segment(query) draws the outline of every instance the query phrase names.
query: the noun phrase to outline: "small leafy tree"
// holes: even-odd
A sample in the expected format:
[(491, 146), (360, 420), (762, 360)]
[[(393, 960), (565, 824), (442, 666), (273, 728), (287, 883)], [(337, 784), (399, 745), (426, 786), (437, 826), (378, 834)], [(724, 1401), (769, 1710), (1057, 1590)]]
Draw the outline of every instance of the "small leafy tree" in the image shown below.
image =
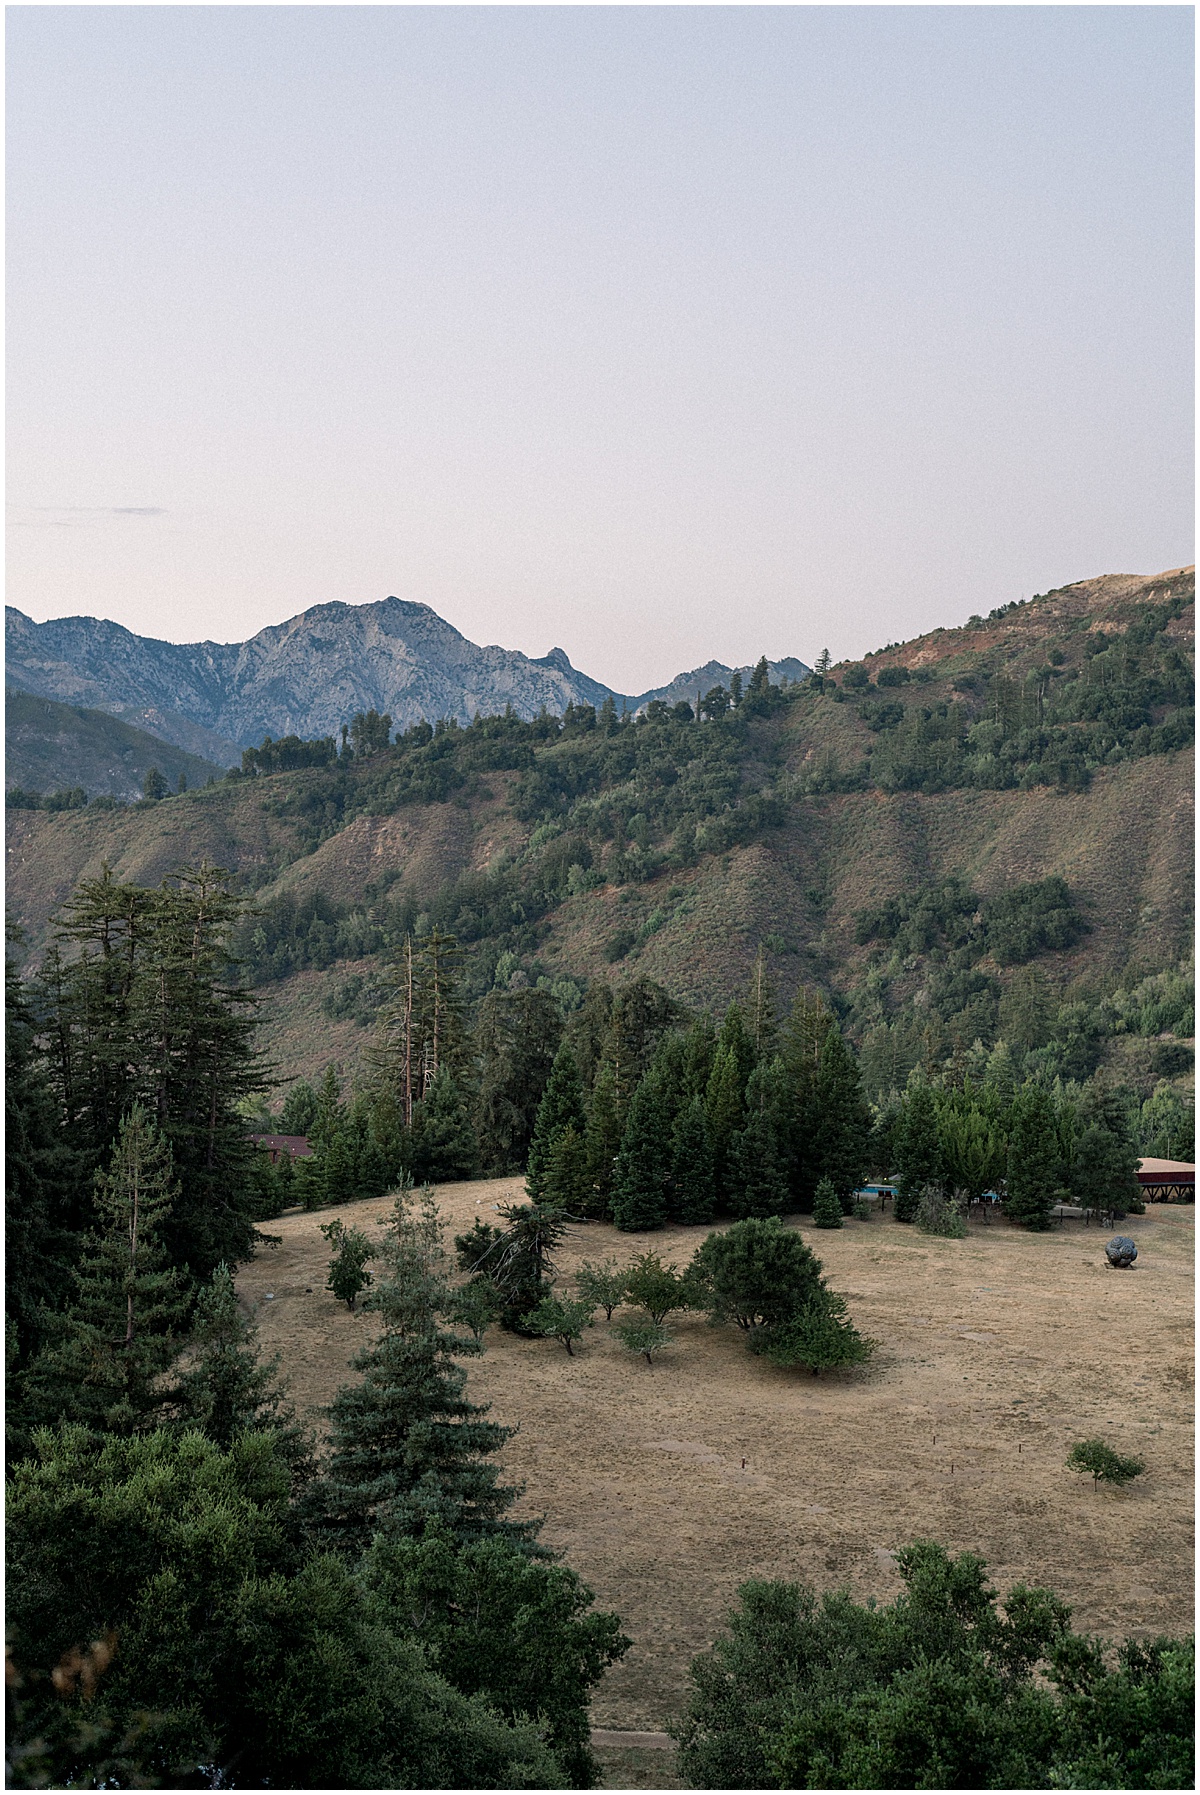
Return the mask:
[(569, 1355), (573, 1357), (573, 1343), (581, 1339), (583, 1327), (592, 1325), (590, 1305), (584, 1301), (566, 1301), (548, 1293), (528, 1315), (527, 1322), (530, 1331), (561, 1341)]
[(687, 1284), (674, 1265), (664, 1265), (658, 1254), (647, 1253), (634, 1261), (625, 1276), (625, 1290), (629, 1302), (645, 1311), (656, 1324), (661, 1324), (671, 1311), (691, 1307), (691, 1293)]
[(354, 1312), (359, 1294), (372, 1283), (371, 1273), (366, 1269), (367, 1261), (375, 1256), (375, 1251), (363, 1230), (347, 1227), (339, 1218), (320, 1227), (321, 1233), (336, 1251), (330, 1265), (326, 1287), (339, 1299), (346, 1302), (350, 1311)]
[(928, 1235), (946, 1238), (964, 1238), (967, 1230), (960, 1205), (939, 1186), (929, 1185), (924, 1188), (918, 1196), (914, 1220), (918, 1231)]
[(458, 1290), (448, 1313), (453, 1323), (467, 1328), (477, 1342), (481, 1341), (488, 1327), (500, 1316), (501, 1302), (494, 1285), (485, 1277), (476, 1277)]
[(575, 1274), (575, 1283), (581, 1300), (589, 1303), (591, 1308), (604, 1307), (606, 1321), (611, 1322), (612, 1312), (625, 1300), (627, 1273), (612, 1259), (607, 1259), (600, 1265), (585, 1261)]
[(1070, 1468), (1093, 1475), (1094, 1488), (1102, 1481), (1120, 1486), (1132, 1480), (1145, 1471), (1145, 1462), (1134, 1456), (1122, 1456), (1101, 1439), (1095, 1438), (1074, 1443), (1066, 1460)]
[(643, 1315), (615, 1325), (611, 1331), (626, 1350), (635, 1355), (644, 1357), (648, 1365), (652, 1364), (654, 1354), (661, 1351), (672, 1343), (673, 1337), (662, 1323), (655, 1321), (650, 1315)]
[(826, 1229), (841, 1228), (844, 1224), (844, 1218), (840, 1201), (832, 1183), (828, 1178), (823, 1178), (817, 1185), (814, 1201), (813, 1214), (813, 1223), (815, 1227)]

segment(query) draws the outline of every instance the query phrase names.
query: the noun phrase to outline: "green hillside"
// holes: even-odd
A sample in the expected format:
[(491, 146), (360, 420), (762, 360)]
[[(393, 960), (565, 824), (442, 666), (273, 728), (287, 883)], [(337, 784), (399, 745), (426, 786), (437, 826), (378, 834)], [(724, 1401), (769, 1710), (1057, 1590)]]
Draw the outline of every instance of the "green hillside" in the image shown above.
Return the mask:
[(141, 798), (147, 772), (155, 766), (175, 791), (182, 775), (189, 787), (202, 786), (211, 778), (221, 776), (223, 769), (101, 711), (64, 704), (10, 689), (6, 694), (6, 792), (32, 795), (81, 793), (88, 799), (101, 795), (127, 801)]
[[(352, 1068), (369, 1040), (389, 947), (437, 925), (464, 946), (466, 995), (542, 983), (570, 1011), (591, 981), (650, 977), (689, 1006), (719, 1008), (745, 987), (759, 952), (782, 1001), (807, 984), (832, 997), (878, 1091), (911, 1068), (1008, 1037), (1068, 1076), (1108, 1063), (1138, 1084), (1185, 1073), (1192, 1022), (1177, 974), (1191, 944), (1193, 572), (1143, 580), (1115, 576), (1083, 583), (839, 667), (786, 690), (752, 683), (736, 704), (718, 687), (694, 719), (688, 706), (653, 706), (636, 723), (580, 706), (559, 717), (478, 719), (470, 728), (415, 726), (386, 750), (325, 765), (239, 777), (153, 805), (106, 812), (9, 812), (9, 899), (36, 948), (56, 907), (107, 859), (118, 877), (153, 884), (181, 861), (207, 859), (236, 871), (256, 902), (240, 943), (263, 997), (270, 1042), (283, 1073), (312, 1075), (332, 1054)], [(1170, 994), (1133, 995), (1160, 973), (1176, 979)]]

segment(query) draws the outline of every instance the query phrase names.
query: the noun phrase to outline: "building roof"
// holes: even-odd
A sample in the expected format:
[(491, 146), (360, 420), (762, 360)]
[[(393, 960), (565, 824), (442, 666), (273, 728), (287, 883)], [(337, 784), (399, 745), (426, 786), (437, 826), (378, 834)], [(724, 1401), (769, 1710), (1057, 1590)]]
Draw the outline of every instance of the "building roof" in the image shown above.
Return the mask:
[(277, 1134), (253, 1134), (248, 1137), (257, 1144), (270, 1151), (287, 1152), (291, 1158), (311, 1156), (312, 1150), (306, 1136), (296, 1136)]
[(1195, 1165), (1191, 1163), (1151, 1158), (1140, 1159), (1137, 1170), (1141, 1173), (1158, 1176), (1168, 1182), (1175, 1178), (1187, 1177), (1194, 1180)]

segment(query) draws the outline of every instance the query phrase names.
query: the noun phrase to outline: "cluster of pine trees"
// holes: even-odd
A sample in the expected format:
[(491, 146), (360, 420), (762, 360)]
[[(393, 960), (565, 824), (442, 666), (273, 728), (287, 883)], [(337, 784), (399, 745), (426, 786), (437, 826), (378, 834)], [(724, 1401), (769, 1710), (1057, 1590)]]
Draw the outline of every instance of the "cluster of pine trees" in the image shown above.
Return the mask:
[(8, 1164), (7, 1369), (9, 1712), (8, 1787), (585, 1787), (592, 1779), (587, 1707), (592, 1686), (627, 1646), (615, 1616), (593, 1612), (590, 1592), (508, 1513), (519, 1492), (501, 1482), (493, 1458), (508, 1434), (466, 1397), (464, 1360), (479, 1345), (445, 1325), (453, 1306), (435, 1213), (400, 1200), (379, 1243), (367, 1298), (381, 1325), (332, 1408), (329, 1446), (318, 1459), (239, 1305), (232, 1270), (255, 1249), (266, 1160), (247, 1143), (242, 1109), (263, 1089), (248, 995), (227, 975), (227, 936), (238, 906), (216, 872), (201, 867), (148, 892), (104, 877), (81, 888), (39, 981), (24, 985), (9, 966), (6, 1099)]
[(315, 1153), (294, 1172), (294, 1198), (313, 1206), (382, 1194), (403, 1174), (419, 1181), (525, 1171), (531, 1199), (635, 1232), (676, 1219), (694, 1223), (811, 1210), (817, 1184), (829, 1179), (845, 1207), (868, 1166), (873, 1128), (853, 1053), (822, 1001), (802, 993), (783, 1026), (760, 960), (745, 1003), (731, 1003), (721, 1022), (689, 1016), (651, 981), (639, 979), (617, 992), (598, 982), (565, 1023), (551, 994), (541, 991), (493, 992), (480, 1004), (474, 1029), (465, 1027), (457, 994), (455, 939), (433, 931), (417, 948), (408, 940), (394, 964), (399, 999), (387, 1010), (365, 1086), (345, 1104), (332, 1067), (316, 1092), (305, 1083), (292, 1087), (278, 1122), (283, 1132), (307, 1134)]
[(633, 1231), (657, 1228), (670, 1220), (704, 1224), (720, 1216), (742, 1219), (811, 1210), (817, 1185), (828, 1178), (846, 1207), (870, 1160), (871, 1116), (861, 1092), (856, 1060), (826, 1006), (802, 993), (783, 1028), (760, 961), (745, 1004), (731, 1003), (719, 1026), (706, 1015), (679, 1027), (674, 1017), (663, 1017), (657, 1040), (628, 1041), (627, 1014), (637, 987), (612, 1003), (604, 1030), (595, 1028), (606, 1007), (597, 995), (576, 1032), (583, 1056), (569, 1034), (557, 1056), (537, 1114), (526, 1176), (531, 1196)]
[(930, 1194), (963, 1210), (990, 1190), (1005, 1194), (1007, 1217), (1037, 1231), (1049, 1228), (1053, 1208), (1061, 1203), (1118, 1216), (1142, 1211), (1135, 1171), (1140, 1156), (1120, 1094), (1096, 1081), (1081, 1087), (1015, 1081), (1011, 1057), (1002, 1044), (990, 1057), (982, 1080), (938, 1087), (914, 1077), (904, 1096), (876, 1116), (875, 1156), (898, 1176), (895, 1216), (903, 1222), (916, 1219), (922, 1199)]

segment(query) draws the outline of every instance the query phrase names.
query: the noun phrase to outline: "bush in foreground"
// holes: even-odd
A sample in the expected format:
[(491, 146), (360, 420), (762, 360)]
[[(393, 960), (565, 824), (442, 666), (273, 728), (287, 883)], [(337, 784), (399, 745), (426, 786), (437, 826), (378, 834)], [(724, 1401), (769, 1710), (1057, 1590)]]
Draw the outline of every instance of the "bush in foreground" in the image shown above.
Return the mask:
[(981, 1560), (968, 1552), (952, 1559), (936, 1542), (918, 1542), (896, 1554), (906, 1589), (890, 1606), (858, 1605), (846, 1591), (818, 1594), (794, 1583), (758, 1581), (743, 1584), (725, 1636), (692, 1663), (693, 1694), (678, 1733), (681, 1770), (689, 1786), (705, 1788), (1189, 1788), (1193, 1786), (1194, 1641), (1128, 1642), (1115, 1652), (1070, 1630), (1070, 1610), (1048, 1590), (1015, 1587), (1000, 1607)]

